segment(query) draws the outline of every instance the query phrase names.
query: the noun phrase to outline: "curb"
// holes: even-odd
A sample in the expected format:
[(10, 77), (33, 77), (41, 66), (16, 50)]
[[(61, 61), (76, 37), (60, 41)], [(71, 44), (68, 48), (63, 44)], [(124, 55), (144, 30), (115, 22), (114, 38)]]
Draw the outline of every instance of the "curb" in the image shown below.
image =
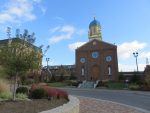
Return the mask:
[(45, 111), (39, 112), (42, 113), (79, 113), (79, 107), (80, 103), (79, 99), (73, 96), (69, 95), (69, 102), (63, 105), (53, 109)]
[(93, 89), (89, 88), (84, 89), (86, 88), (60, 88), (63, 89), (68, 89), (75, 90), (79, 90), (90, 91), (88, 90), (92, 91), (90, 90), (101, 91), (106, 91), (110, 92), (108, 91), (115, 92), (124, 92), (125, 93), (134, 94), (146, 96), (150, 96), (150, 91), (138, 91), (124, 90), (118, 90), (104, 89), (97, 89), (91, 88)]

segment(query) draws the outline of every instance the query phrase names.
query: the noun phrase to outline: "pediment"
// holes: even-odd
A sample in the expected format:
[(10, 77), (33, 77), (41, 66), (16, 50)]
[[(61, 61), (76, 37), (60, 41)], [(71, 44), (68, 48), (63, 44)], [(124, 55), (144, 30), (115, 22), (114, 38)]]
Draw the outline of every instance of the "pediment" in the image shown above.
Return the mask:
[(77, 47), (76, 51), (84, 50), (82, 51), (87, 50), (91, 50), (96, 49), (94, 50), (105, 49), (115, 49), (118, 47), (116, 45), (112, 44), (102, 41), (96, 39), (92, 39), (94, 40), (91, 40), (78, 48)]

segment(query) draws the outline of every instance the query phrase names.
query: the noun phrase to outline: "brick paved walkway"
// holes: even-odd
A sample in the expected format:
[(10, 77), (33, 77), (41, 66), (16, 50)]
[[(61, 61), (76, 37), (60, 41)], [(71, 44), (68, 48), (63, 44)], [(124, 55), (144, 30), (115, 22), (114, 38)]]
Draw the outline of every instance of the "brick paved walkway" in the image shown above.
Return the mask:
[(122, 105), (121, 104), (109, 101), (100, 100), (88, 98), (80, 97), (78, 97), (80, 101), (80, 113), (145, 113), (141, 111), (139, 111), (133, 108), (128, 106)]

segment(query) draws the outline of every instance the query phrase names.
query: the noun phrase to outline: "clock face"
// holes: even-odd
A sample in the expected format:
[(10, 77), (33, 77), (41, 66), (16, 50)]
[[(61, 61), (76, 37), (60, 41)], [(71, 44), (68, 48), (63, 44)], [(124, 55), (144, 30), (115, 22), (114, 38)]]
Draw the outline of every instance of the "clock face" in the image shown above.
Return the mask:
[(81, 57), (83, 58), (80, 58), (80, 62), (83, 63), (85, 63), (85, 58)]
[(112, 57), (111, 56), (107, 56), (106, 59), (107, 63), (108, 62), (112, 61)]
[(98, 52), (92, 52), (92, 58), (98, 58), (99, 54)]

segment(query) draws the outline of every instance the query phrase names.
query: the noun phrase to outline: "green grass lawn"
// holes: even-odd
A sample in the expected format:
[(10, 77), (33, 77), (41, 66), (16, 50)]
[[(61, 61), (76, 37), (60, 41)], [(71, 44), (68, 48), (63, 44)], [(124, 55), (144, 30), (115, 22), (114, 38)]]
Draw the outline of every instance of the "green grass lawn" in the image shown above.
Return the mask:
[(48, 83), (48, 86), (55, 87), (66, 87), (68, 85), (66, 83), (60, 82), (56, 82), (52, 83)]
[(125, 84), (120, 82), (110, 82), (106, 83), (108, 84), (108, 89), (110, 89), (121, 90), (125, 88)]

